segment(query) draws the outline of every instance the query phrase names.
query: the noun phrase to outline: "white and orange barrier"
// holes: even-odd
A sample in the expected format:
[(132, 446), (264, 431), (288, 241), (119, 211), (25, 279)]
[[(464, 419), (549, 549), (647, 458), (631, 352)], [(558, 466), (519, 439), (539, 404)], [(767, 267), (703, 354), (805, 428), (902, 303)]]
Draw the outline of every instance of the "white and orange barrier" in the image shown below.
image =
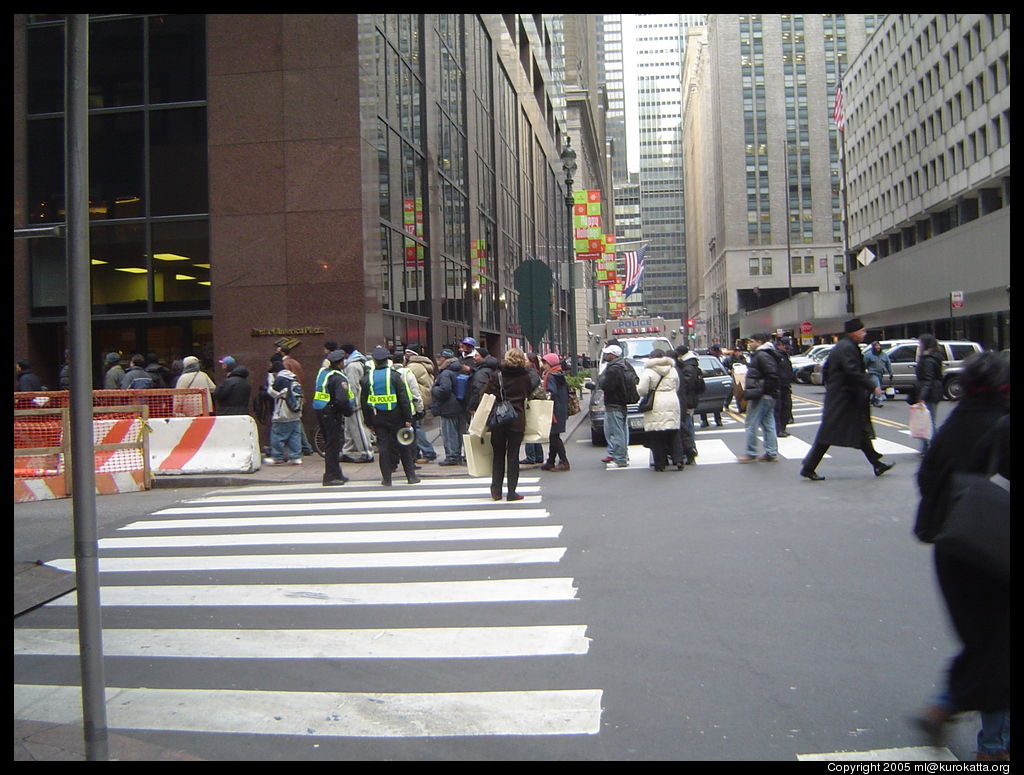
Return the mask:
[[(71, 478), (66, 466), (69, 450), (67, 407), (54, 409), (15, 410), (14, 457), (14, 502), (25, 502), (68, 497), (71, 493)], [(150, 479), (146, 446), (146, 407), (113, 408), (96, 408), (92, 425), (95, 466), (95, 492), (100, 495), (148, 490)]]
[(231, 416), (210, 416), (150, 419), (149, 458), (152, 474), (156, 476), (207, 473), (250, 473), (261, 468), (261, 452), (258, 429), (255, 420), (247, 415)]

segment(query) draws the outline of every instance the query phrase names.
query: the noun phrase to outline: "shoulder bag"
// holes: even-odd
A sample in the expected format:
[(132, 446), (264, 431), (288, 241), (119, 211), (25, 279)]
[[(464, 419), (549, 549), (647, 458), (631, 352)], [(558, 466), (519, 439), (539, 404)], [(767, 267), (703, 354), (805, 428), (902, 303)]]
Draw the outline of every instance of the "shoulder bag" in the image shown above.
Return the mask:
[(515, 420), (518, 415), (518, 412), (513, 404), (506, 398), (503, 386), (502, 375), (499, 373), (498, 377), (501, 400), (496, 401), (488, 420), (487, 427), (491, 429), (504, 426)]
[(655, 395), (665, 375), (662, 375), (655, 387), (647, 392), (641, 399), (639, 405), (639, 409), (640, 413), (645, 413), (653, 410), (655, 398)]

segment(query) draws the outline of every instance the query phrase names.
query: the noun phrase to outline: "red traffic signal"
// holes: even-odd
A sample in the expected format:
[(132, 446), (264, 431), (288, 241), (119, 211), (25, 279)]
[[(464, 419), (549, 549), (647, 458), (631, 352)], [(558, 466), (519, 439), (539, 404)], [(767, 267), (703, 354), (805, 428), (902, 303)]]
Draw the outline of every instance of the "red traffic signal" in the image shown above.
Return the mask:
[(694, 319), (690, 318), (688, 318), (686, 322), (687, 327), (693, 328), (694, 324)]

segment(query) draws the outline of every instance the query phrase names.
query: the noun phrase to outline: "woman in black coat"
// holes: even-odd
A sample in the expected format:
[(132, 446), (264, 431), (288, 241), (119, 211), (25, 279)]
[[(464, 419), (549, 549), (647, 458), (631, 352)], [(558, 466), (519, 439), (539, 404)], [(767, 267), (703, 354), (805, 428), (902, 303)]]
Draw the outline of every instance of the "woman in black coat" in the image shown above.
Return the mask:
[[(1009, 758), (1010, 710), (1010, 583), (946, 551), (940, 542), (935, 549), (936, 574), (950, 618), (964, 649), (952, 660), (941, 691), (916, 721), (920, 729), (928, 733), (931, 745), (940, 745), (947, 723), (957, 714), (972, 710), (980, 711), (982, 727), (978, 735), (978, 760), (1003, 760)], [(967, 359), (961, 377), (964, 395), (939, 430), (925, 455), (917, 477), (921, 496), (914, 532), (923, 542), (933, 541), (944, 518), (943, 486), (956, 472), (969, 471), (988, 473), (994, 461), (996, 472), (1010, 479), (1009, 385), (1010, 365), (996, 353), (984, 352)]]
[[(942, 377), (942, 360), (937, 340), (932, 334), (922, 334), (919, 338), (919, 355), (915, 370), (916, 380), (913, 403), (924, 404), (930, 412), (933, 438), (936, 430), (936, 412), (944, 392)], [(927, 452), (929, 445), (929, 441), (924, 438), (922, 452)]]
[(502, 484), (507, 472), (507, 501), (523, 500), (523, 496), (516, 493), (519, 476), (519, 454), (525, 430), (525, 404), (528, 397), (536, 386), (537, 375), (529, 369), (525, 354), (520, 349), (509, 349), (500, 367), (491, 377), (483, 391), (496, 396), (496, 402), (506, 399), (515, 407), (518, 416), (508, 424), (490, 428), (493, 451), (491, 498), (500, 501), (502, 494)]
[[(543, 357), (545, 369), (543, 380), (544, 389), (550, 396), (553, 403), (553, 414), (549, 439), (549, 455), (546, 463), (541, 466), (541, 470), (568, 471), (570, 467), (564, 443), (560, 435), (565, 432), (568, 414), (569, 388), (561, 366), (561, 360), (556, 353), (548, 353)], [(556, 465), (556, 457), (559, 461)]]

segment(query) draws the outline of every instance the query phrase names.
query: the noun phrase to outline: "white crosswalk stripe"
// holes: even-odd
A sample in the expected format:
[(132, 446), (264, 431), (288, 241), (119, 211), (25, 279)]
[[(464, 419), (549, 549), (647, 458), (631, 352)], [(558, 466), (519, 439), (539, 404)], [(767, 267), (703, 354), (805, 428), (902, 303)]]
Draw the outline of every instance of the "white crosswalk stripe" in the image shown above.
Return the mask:
[[(602, 691), (592, 686), (566, 686), (559, 672), (548, 668), (550, 686), (510, 687), (500, 660), (587, 655), (590, 643), (585, 625), (571, 620), (579, 595), (573, 579), (557, 571), (566, 551), (560, 525), (550, 524), (537, 477), (522, 477), (520, 491), (529, 495), (517, 503), (491, 501), (487, 484), (473, 479), (426, 480), (423, 487), (348, 486), (342, 491), (304, 485), (220, 491), (186, 501), (125, 526), (99, 543), (109, 727), (124, 729), (344, 737), (412, 737), (502, 735), (594, 735), (600, 731)], [(310, 670), (323, 669), (324, 660), (480, 659), (457, 688), (446, 684), (433, 691), (345, 691), (332, 668), (322, 691), (286, 691), (271, 683), (238, 689), (234, 683), (212, 687), (189, 667), (205, 660), (310, 660)], [(27, 683), (18, 672), (18, 660), (58, 660), (79, 654), (73, 593), (46, 604), (45, 626), (33, 626), (31, 615), (15, 626), (15, 718), (53, 723), (81, 723), (79, 675), (64, 662), (53, 663), (63, 682)], [(359, 610), (361, 628), (308, 628), (303, 611)], [(478, 618), (481, 606), (494, 607), (489, 617), (516, 610), (514, 623), (458, 621), (461, 609)], [(152, 663), (144, 686), (133, 685), (129, 660), (143, 658)], [(242, 625), (234, 611), (260, 611), (258, 627)], [(396, 626), (392, 610), (413, 616), (424, 626)], [(48, 564), (74, 571), (75, 560), (67, 557)], [(523, 612), (532, 610), (544, 623), (522, 623)], [(445, 627), (423, 621), (443, 611)]]
[[(745, 454), (745, 427), (741, 417), (739, 421), (731, 413), (723, 413), (721, 429), (713, 424), (703, 428), (697, 423), (696, 443), (698, 454), (697, 459), (698, 465), (714, 465), (737, 462), (737, 456)], [(788, 424), (787, 431), (799, 428), (813, 428), (820, 423), (822, 406), (818, 403), (794, 398), (793, 407), (794, 421)], [(810, 450), (811, 444), (794, 435), (778, 438), (778, 454), (780, 459), (802, 461)], [(630, 447), (629, 465), (621, 468), (613, 463), (607, 464), (607, 471), (649, 470), (651, 465), (650, 455), (647, 449), (635, 444)], [(918, 448), (878, 437), (873, 443), (877, 452), (888, 456), (920, 453)], [(759, 449), (763, 450), (763, 445), (759, 440)], [(886, 425), (893, 426), (892, 422), (886, 421)], [(909, 436), (909, 431), (899, 431)], [(825, 459), (831, 458), (831, 454), (826, 454)]]

